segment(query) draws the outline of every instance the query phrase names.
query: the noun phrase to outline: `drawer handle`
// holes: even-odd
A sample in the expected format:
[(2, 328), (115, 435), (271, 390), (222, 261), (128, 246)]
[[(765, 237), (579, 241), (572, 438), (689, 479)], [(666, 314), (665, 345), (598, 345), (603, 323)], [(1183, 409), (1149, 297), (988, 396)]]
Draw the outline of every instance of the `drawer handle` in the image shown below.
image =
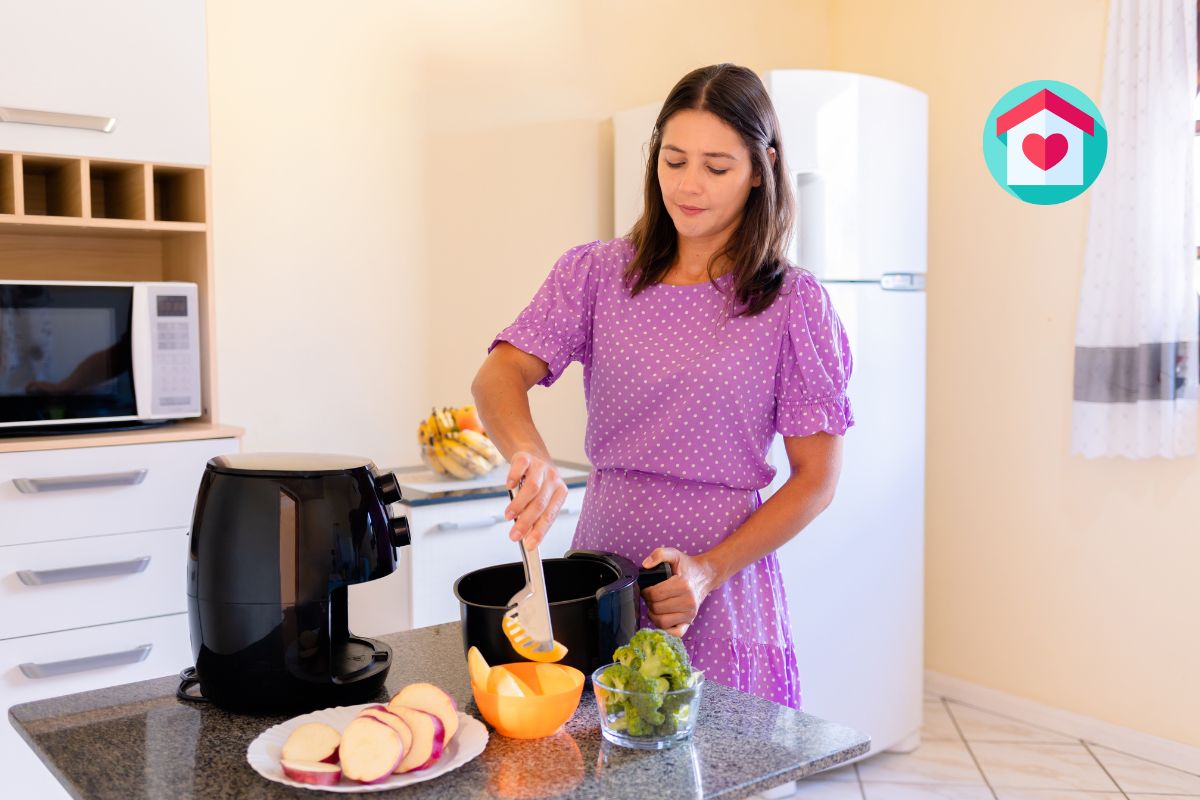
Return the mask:
[(21, 570), (16, 573), (21, 582), (27, 586), (33, 586), (99, 578), (134, 574), (144, 572), (151, 560), (151, 556), (147, 555), (126, 561), (96, 564), (65, 568), (42, 570)]
[[(503, 515), (492, 515), (484, 517), (459, 521), (444, 521), (433, 526), (432, 530), (437, 531), (473, 529), (490, 527), (497, 524), (509, 522)], [(559, 512), (558, 517), (574, 515), (579, 513), (581, 509), (563, 506)]]
[(138, 469), (133, 471), (47, 478), (17, 478), (12, 480), (19, 492), (28, 494), (46, 492), (108, 487), (131, 486), (142, 483), (148, 473), (148, 469)]
[(484, 528), (501, 523), (506, 521), (503, 515), (492, 515), (484, 517), (459, 521), (443, 521), (433, 526), (433, 531), (458, 530)]
[(42, 663), (25, 662), (19, 665), (19, 669), (28, 679), (41, 679), (116, 666), (132, 664), (144, 661), (152, 650), (152, 644), (144, 644), (130, 650), (72, 659)]
[(20, 123), (94, 130), (111, 134), (117, 123), (117, 118), (109, 117), (6, 107), (0, 107), (0, 122)]

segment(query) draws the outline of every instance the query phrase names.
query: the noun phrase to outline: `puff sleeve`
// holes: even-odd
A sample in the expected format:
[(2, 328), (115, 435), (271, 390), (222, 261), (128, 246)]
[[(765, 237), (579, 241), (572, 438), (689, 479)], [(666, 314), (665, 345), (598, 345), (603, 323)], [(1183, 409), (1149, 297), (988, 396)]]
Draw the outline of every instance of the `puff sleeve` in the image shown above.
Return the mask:
[(595, 264), (597, 241), (576, 246), (566, 251), (556, 262), (529, 304), (522, 310), (511, 324), (498, 333), (488, 348), (489, 354), (502, 340), (542, 360), (549, 366), (548, 374), (538, 383), (549, 388), (556, 381), (572, 361), (584, 361), (590, 351), (592, 322), (598, 270)]
[(848, 336), (825, 287), (807, 271), (798, 270), (791, 294), (787, 297), (788, 305), (776, 383), (775, 430), (785, 436), (806, 436), (822, 431), (840, 436), (855, 423), (846, 390), (854, 366)]

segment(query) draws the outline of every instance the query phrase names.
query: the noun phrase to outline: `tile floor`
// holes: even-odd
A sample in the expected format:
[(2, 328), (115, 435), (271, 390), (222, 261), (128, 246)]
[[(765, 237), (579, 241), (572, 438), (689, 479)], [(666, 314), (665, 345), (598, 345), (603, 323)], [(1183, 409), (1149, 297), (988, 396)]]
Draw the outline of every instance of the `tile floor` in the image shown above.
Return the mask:
[[(852, 764), (799, 781), (793, 794), (785, 790), (781, 797), (802, 800), (1171, 800), (1175, 798), (1200, 798), (1200, 776), (932, 694), (925, 694), (922, 744), (909, 754), (879, 753)], [(771, 792), (758, 796), (779, 800), (781, 794)]]

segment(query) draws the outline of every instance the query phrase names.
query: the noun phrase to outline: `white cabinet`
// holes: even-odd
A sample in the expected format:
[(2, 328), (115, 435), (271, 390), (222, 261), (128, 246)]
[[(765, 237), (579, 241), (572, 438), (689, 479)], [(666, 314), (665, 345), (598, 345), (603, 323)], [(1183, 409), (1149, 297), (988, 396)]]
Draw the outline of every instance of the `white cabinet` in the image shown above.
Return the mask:
[[(449, 502), (401, 502), (392, 507), (394, 513), (408, 516), (412, 545), (401, 549), (398, 570), (388, 577), (350, 587), (349, 622), (353, 633), (370, 636), (460, 620), (459, 604), (453, 593), (454, 582), (463, 574), (492, 565), (520, 561), (518, 545), (507, 537), (513, 523), (502, 516), (509, 501), (507, 495), (477, 498), (466, 497)], [(569, 550), (583, 502), (585, 486), (570, 487), (566, 501), (539, 549), (543, 558), (560, 558)], [(398, 471), (402, 492), (407, 477)], [(505, 472), (499, 476), (502, 492)]]
[(0, 54), (0, 108), (116, 118), (112, 132), (24, 123), (0, 122), (0, 150), (196, 165), (209, 164), (209, 131), (204, 0), (105, 0), (37, 0), (37, 2), (5, 2), (2, 17), (5, 38)]
[[(173, 674), (191, 663), (187, 618), (186, 613), (0, 641), (0, 694), (6, 712), (8, 706), (44, 698), (85, 691)], [(46, 800), (68, 797), (67, 793), (6, 718), (0, 725), (0, 764), (5, 776), (4, 797)]]
[(63, 630), (145, 617), (186, 612), (185, 584), (188, 528), (177, 528), (4, 547), (0, 547), (0, 605), (5, 611), (0, 617), (0, 640), (33, 635), (48, 630)]
[[(187, 534), (202, 473), (209, 458), (239, 450), (236, 437), (116, 446), (0, 453), (0, 649), (0, 711), (23, 702), (172, 674), (191, 663), (186, 604)], [(6, 777), (5, 797), (66, 797), (65, 792), (7, 720), (0, 727), (0, 764)]]
[(236, 451), (235, 439), (199, 440), (71, 449), (30, 451), (0, 454), (0, 506), (3, 522), (0, 526), (0, 546), (147, 530), (188, 527), (197, 487), (205, 462), (216, 454)]

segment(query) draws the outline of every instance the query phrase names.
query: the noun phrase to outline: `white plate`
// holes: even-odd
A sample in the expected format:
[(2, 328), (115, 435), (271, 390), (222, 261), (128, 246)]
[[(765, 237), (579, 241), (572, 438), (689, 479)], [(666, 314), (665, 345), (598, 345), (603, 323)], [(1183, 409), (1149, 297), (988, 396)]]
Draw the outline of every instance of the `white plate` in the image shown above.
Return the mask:
[(267, 779), (293, 787), (343, 793), (383, 791), (432, 779), (451, 771), (473, 759), (483, 751), (488, 740), (488, 731), (481, 721), (459, 711), (459, 729), (437, 762), (431, 768), (402, 774), (394, 774), (384, 781), (373, 784), (363, 784), (344, 778), (338, 785), (324, 786), (301, 783), (285, 776), (280, 765), (281, 748), (291, 733), (301, 725), (314, 722), (325, 723), (341, 732), (363, 709), (380, 703), (366, 703), (361, 705), (333, 707), (298, 716), (267, 729), (251, 742), (247, 751), (247, 760), (253, 769)]

